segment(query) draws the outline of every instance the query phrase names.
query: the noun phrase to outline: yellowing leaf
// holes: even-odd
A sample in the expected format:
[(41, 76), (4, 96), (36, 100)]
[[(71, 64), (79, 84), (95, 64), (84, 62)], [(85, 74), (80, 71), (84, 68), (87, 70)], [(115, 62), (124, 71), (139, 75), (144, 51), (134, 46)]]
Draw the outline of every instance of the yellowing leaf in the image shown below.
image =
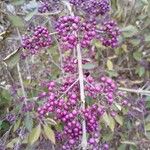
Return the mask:
[(10, 21), (11, 21), (14, 26), (19, 27), (23, 27), (24, 26), (24, 22), (21, 17), (12, 15), (9, 15), (8, 17)]
[(53, 131), (48, 125), (44, 125), (43, 128), (44, 126), (44, 132), (48, 139), (54, 144), (55, 144), (55, 135)]
[(145, 125), (145, 129), (146, 131), (150, 131), (150, 123), (149, 123)]
[(123, 51), (127, 53), (128, 52), (127, 45), (123, 44), (122, 47)]
[(15, 123), (13, 131), (15, 132), (19, 127), (21, 122), (21, 119), (20, 119)]
[(115, 118), (116, 122), (120, 124), (122, 127), (123, 123), (123, 119), (122, 116), (116, 115)]
[(102, 117), (102, 118), (106, 124), (106, 125), (110, 125), (108, 124), (110, 123), (108, 114), (105, 112)]
[(13, 149), (15, 144), (16, 144), (19, 139), (20, 138), (13, 138), (15, 139), (11, 139), (13, 140), (7, 144), (6, 147), (9, 148)]
[(107, 61), (107, 66), (108, 70), (113, 70), (113, 64), (111, 60), (109, 58)]
[(116, 103), (114, 103), (117, 108), (117, 109), (121, 111), (122, 109), (122, 108), (119, 104), (115, 102)]
[(45, 119), (46, 123), (52, 125), (57, 125), (57, 124), (53, 119), (49, 118)]
[(109, 126), (112, 131), (113, 132), (114, 132), (115, 124), (115, 123), (114, 119), (110, 116), (109, 117), (109, 122), (110, 120)]
[(105, 122), (107, 126), (109, 126), (113, 133), (115, 126), (115, 122), (113, 118), (105, 112), (102, 117), (103, 121)]
[(31, 144), (31, 145), (36, 142), (39, 138), (41, 133), (41, 125), (40, 124), (35, 128), (33, 129), (29, 135), (28, 140), (29, 144)]

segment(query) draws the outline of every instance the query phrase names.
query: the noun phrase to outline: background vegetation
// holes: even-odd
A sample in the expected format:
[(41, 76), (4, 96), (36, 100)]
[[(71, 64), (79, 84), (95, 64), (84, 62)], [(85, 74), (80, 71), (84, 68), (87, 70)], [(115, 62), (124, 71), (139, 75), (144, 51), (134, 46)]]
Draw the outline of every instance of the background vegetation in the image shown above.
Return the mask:
[[(35, 1), (15, 0), (6, 1), (0, 1), (0, 147), (2, 150), (7, 149), (17, 149), (18, 144), (23, 149), (40, 149), (40, 150), (52, 147), (55, 142), (53, 129), (38, 126), (38, 121), (36, 117), (36, 109), (26, 113), (20, 113), (22, 105), (21, 102), (24, 96), (27, 96), (29, 102), (37, 105), (43, 102), (37, 100), (38, 93), (42, 90), (39, 85), (42, 80), (51, 79), (60, 79), (59, 56), (59, 52), (57, 44), (53, 44), (51, 48), (46, 51), (41, 51), (39, 55), (27, 57), (25, 60), (20, 57), (22, 49), (20, 47), (20, 36), (25, 33), (28, 26), (32, 24), (42, 24), (47, 25), (48, 20), (51, 15), (57, 18), (57, 15), (53, 14), (40, 14), (36, 12), (37, 2)], [(102, 133), (102, 140), (114, 145), (113, 149), (122, 150), (128, 149), (133, 150), (137, 149), (142, 150), (148, 150), (150, 147), (150, 0), (111, 0), (112, 6), (111, 12), (113, 17), (117, 21), (122, 32), (120, 39), (120, 44), (119, 48), (113, 49), (102, 46), (100, 42), (94, 40), (93, 44), (96, 48), (96, 53), (95, 57), (96, 63), (85, 66), (87, 70), (91, 70), (94, 66), (98, 66), (98, 73), (107, 75), (113, 78), (118, 84), (120, 90), (128, 93), (129, 97), (130, 106), (127, 110), (118, 105), (117, 107), (121, 113), (115, 121), (111, 121), (106, 115), (103, 121), (108, 123), (108, 127)], [(46, 120), (51, 126), (55, 125), (55, 121), (51, 120)], [(22, 93), (22, 88), (20, 82), (23, 82), (26, 94)], [(12, 115), (10, 120), (6, 119), (8, 115)], [(53, 28), (49, 30), (53, 33)], [(51, 134), (46, 135), (47, 132)]]

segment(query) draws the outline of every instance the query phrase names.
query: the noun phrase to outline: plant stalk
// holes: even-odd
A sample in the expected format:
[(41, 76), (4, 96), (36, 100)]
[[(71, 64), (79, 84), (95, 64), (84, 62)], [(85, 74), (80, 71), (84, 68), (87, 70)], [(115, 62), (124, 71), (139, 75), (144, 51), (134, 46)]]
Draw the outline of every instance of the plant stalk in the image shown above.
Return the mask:
[[(81, 48), (79, 43), (77, 46), (77, 51), (78, 67), (79, 76), (80, 92), (80, 96), (82, 104), (81, 105), (82, 110), (85, 110), (85, 100), (84, 85), (84, 81), (83, 70), (82, 59)], [(83, 118), (82, 125), (82, 133), (83, 131), (82, 136), (82, 141), (81, 146), (82, 144), (82, 149), (85, 150), (87, 149), (87, 142), (86, 127), (86, 123), (85, 118)]]
[[(82, 103), (81, 105), (81, 109), (84, 110), (85, 110), (85, 100), (84, 85), (84, 78), (83, 71), (82, 58), (81, 47), (79, 43), (78, 42), (76, 49), (77, 53), (78, 67), (79, 77), (80, 93), (80, 98)], [(83, 118), (82, 123), (82, 139), (81, 144), (82, 150), (87, 150), (87, 140), (86, 127), (86, 123), (85, 118)], [(68, 9), (71, 16), (74, 16), (74, 14), (72, 10), (72, 7), (71, 7), (69, 2), (65, 1), (62, 2), (65, 4)], [(77, 34), (75, 31), (75, 35), (77, 36)]]

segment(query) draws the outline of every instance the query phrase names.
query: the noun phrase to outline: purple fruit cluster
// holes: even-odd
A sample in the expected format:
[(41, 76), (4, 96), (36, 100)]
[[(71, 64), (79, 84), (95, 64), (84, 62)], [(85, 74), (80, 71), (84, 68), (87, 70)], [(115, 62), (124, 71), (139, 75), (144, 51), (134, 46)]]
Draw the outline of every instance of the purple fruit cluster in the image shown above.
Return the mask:
[[(86, 107), (86, 109), (82, 110), (80, 106), (80, 98), (79, 81), (75, 84), (74, 84), (76, 77), (71, 77), (69, 76), (62, 79), (61, 83), (56, 83), (53, 81), (49, 82), (45, 84), (47, 88), (47, 92), (43, 94), (43, 92), (40, 96), (40, 100), (42, 95), (43, 96), (48, 98), (44, 105), (38, 108), (38, 112), (39, 116), (41, 119), (46, 115), (50, 116), (51, 117), (58, 122), (63, 125), (63, 130), (60, 132), (56, 132), (57, 138), (57, 142), (61, 144), (63, 146), (60, 148), (71, 150), (80, 144), (81, 139), (82, 135), (82, 119), (84, 118), (86, 121), (87, 132), (89, 136), (88, 142), (88, 146), (92, 148), (98, 148), (98, 137), (95, 137), (95, 134), (98, 134), (100, 131), (99, 126), (99, 122), (101, 118), (105, 112), (110, 112), (111, 114), (110, 108), (115, 100), (116, 92), (117, 94), (116, 89), (117, 87), (113, 80), (107, 77), (101, 77), (100, 79), (100, 83), (97, 83), (94, 78), (90, 76), (84, 78), (92, 85), (85, 83), (85, 88), (86, 92), (85, 93), (86, 97), (91, 97), (89, 98), (93, 99), (97, 98), (96, 102), (96, 104), (94, 100), (92, 100), (91, 104)], [(71, 87), (70, 91), (68, 88)]]
[(88, 15), (89, 17), (89, 15), (96, 16), (100, 15), (104, 15), (110, 11), (110, 1), (108, 0), (87, 0), (89, 1), (83, 0), (70, 0), (70, 3), (74, 5), (78, 8), (79, 8), (85, 12), (87, 16)]
[(88, 75), (87, 80), (91, 85), (88, 85), (88, 83), (85, 87), (86, 92), (87, 90), (87, 95), (90, 97), (97, 98), (99, 94), (103, 95), (104, 98), (109, 105), (111, 105), (113, 102), (115, 98), (115, 95), (117, 87), (113, 80), (111, 78), (105, 77), (101, 77), (100, 79), (100, 83), (95, 82), (93, 78), (90, 75), (89, 77)]
[(38, 12), (43, 13), (55, 11), (59, 9), (59, 0), (41, 0), (39, 3)]
[(109, 0), (90, 0), (88, 1), (84, 1), (81, 6), (81, 9), (85, 11), (86, 13), (87, 14), (95, 16), (102, 15), (104, 15), (110, 11), (110, 4)]
[(43, 48), (49, 47), (51, 45), (52, 41), (51, 37), (47, 28), (46, 27), (38, 26), (32, 31), (30, 35), (24, 35), (22, 38), (22, 47), (28, 51), (25, 53), (30, 54), (35, 54), (40, 50)]
[(61, 44), (63, 49), (67, 50), (74, 49), (77, 45), (79, 42), (83, 48), (87, 48), (90, 44), (93, 38), (95, 37), (96, 33), (95, 28), (95, 24), (92, 24), (85, 21), (82, 21), (80, 17), (76, 16), (62, 16), (58, 21), (56, 25), (56, 30), (58, 33)]
[(63, 61), (63, 68), (65, 73), (77, 73), (77, 63), (78, 63), (77, 59), (69, 56), (67, 57), (65, 57)]
[(69, 2), (74, 5), (77, 6), (81, 6), (82, 3), (86, 1), (87, 0), (70, 0)]
[(5, 118), (9, 123), (13, 123), (16, 119), (16, 116), (14, 114), (8, 113), (10, 114), (7, 114)]
[(113, 48), (117, 46), (118, 46), (118, 38), (120, 34), (120, 32), (119, 27), (118, 27), (116, 22), (112, 20), (108, 20), (110, 21), (105, 21), (102, 25), (102, 27), (100, 29), (100, 34), (97, 36), (101, 39), (100, 40), (104, 46), (108, 47), (112, 47)]
[(33, 110), (35, 105), (35, 103), (33, 102), (27, 102), (27, 104), (24, 104), (22, 108), (22, 111), (25, 112), (29, 112)]

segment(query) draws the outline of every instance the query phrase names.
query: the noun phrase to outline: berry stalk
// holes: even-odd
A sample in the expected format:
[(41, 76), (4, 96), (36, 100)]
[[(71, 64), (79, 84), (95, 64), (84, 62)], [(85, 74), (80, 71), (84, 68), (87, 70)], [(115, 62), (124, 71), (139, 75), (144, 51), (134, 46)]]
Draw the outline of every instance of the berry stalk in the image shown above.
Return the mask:
[[(78, 64), (79, 80), (80, 92), (80, 96), (82, 104), (81, 103), (81, 108), (84, 112), (85, 108), (85, 99), (84, 86), (84, 82), (83, 69), (82, 60), (81, 45), (78, 43), (76, 47), (77, 55)], [(82, 125), (82, 139), (81, 146), (83, 150), (86, 150), (87, 148), (87, 140), (86, 127), (86, 123), (85, 118), (83, 118)], [(74, 16), (74, 14), (71, 7), (69, 2), (64, 1), (64, 2), (67, 7), (69, 11), (71, 16)], [(75, 34), (77, 34), (76, 32)]]
[[(82, 104), (81, 103), (82, 110), (85, 110), (85, 100), (84, 85), (84, 79), (83, 72), (82, 61), (82, 57), (80, 44), (78, 44), (77, 47), (77, 52), (78, 66), (79, 77), (80, 91), (80, 96)], [(84, 117), (82, 124), (82, 133), (83, 131), (82, 136), (82, 144), (81, 142), (83, 150), (86, 150), (87, 146), (87, 142), (86, 131), (86, 124), (85, 119)]]

